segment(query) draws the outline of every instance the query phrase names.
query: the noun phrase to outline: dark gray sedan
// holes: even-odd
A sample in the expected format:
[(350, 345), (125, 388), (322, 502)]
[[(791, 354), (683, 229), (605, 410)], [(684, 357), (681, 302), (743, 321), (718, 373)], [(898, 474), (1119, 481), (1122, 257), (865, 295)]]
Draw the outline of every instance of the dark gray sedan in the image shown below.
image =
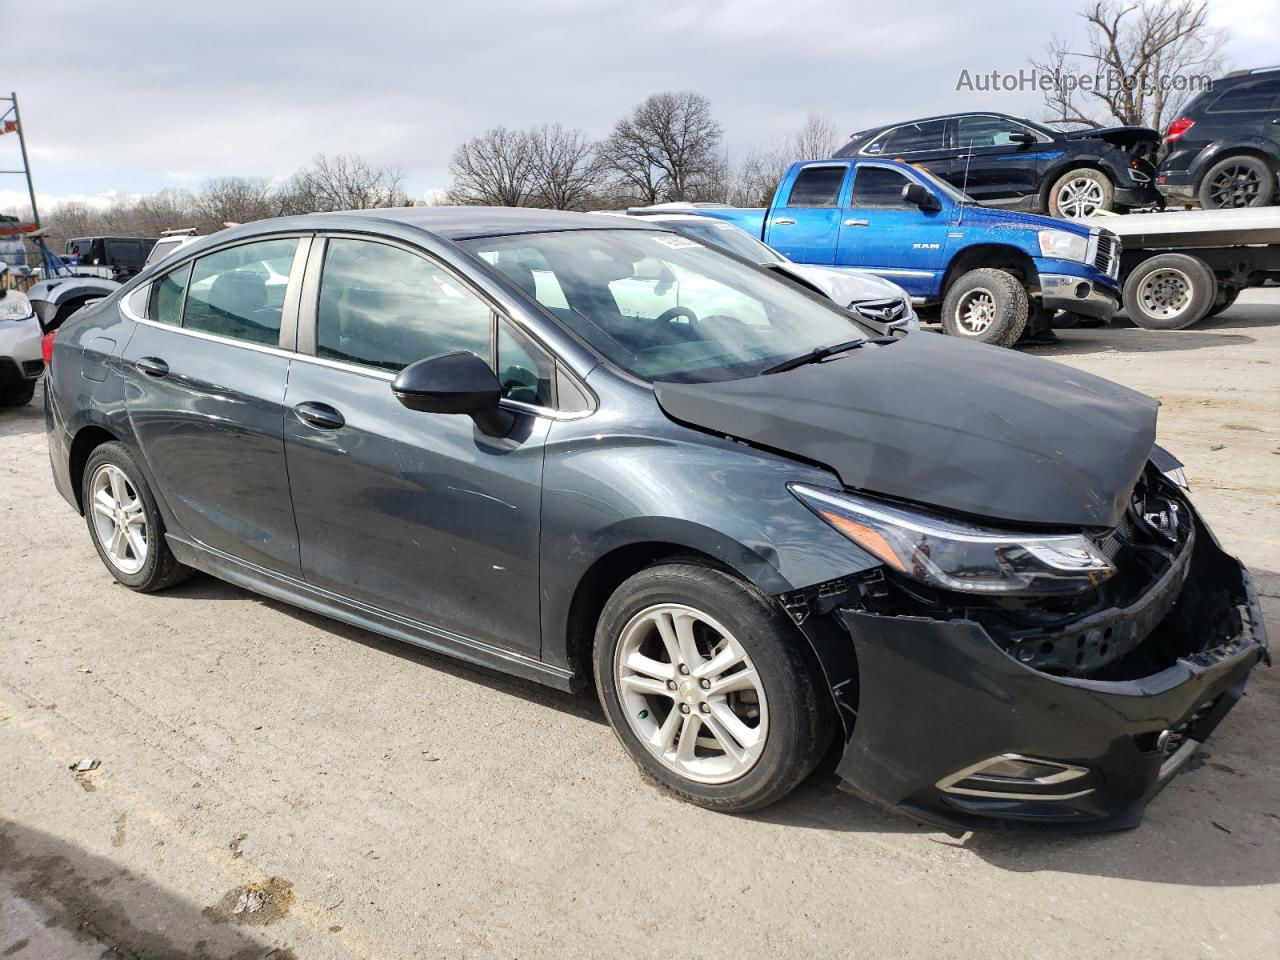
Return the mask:
[(352, 624), (567, 690), (594, 685), (619, 740), (648, 774), (693, 803), (737, 812), (778, 800), (806, 776), (838, 735), (842, 781), (873, 800), (949, 826), (1094, 830), (1128, 826), (1235, 703), (1266, 644), (1249, 574), (1221, 549), (1190, 504), (1177, 462), (1154, 444), (1156, 404), (1145, 396), (1049, 362), (926, 334), (898, 337), (744, 261), (642, 222), (542, 211), (431, 208), (311, 216), (253, 223), (193, 242), (46, 336), (48, 436), (56, 486), (85, 517), (94, 546), (114, 579), (141, 592), (162, 589), (198, 570)]

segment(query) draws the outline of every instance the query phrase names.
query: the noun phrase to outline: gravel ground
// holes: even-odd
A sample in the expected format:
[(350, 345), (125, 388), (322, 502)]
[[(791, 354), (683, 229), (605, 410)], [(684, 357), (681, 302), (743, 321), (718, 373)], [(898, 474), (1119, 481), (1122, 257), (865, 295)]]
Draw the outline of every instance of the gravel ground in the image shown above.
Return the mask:
[[(82, 520), (56, 495), (49, 478), (41, 408), (0, 412), (0, 936), (0, 956), (23, 958), (191, 958), (812, 956), (1031, 957), (1275, 957), (1280, 924), (1280, 678), (1260, 669), (1249, 695), (1132, 833), (1072, 839), (944, 834), (837, 793), (830, 774), (819, 772), (791, 798), (755, 817), (718, 816), (669, 799), (641, 780), (589, 698), (566, 696), (460, 665), (200, 577), (162, 595), (141, 596), (113, 584), (92, 549)], [(1280, 291), (1251, 291), (1226, 315), (1187, 333), (1153, 333), (1130, 328), (1065, 331), (1061, 345), (1035, 351), (1161, 397), (1160, 440), (1187, 461), (1197, 501), (1223, 541), (1258, 573), (1273, 638), (1280, 625)], [(91, 772), (67, 769), (83, 757), (101, 761)]]

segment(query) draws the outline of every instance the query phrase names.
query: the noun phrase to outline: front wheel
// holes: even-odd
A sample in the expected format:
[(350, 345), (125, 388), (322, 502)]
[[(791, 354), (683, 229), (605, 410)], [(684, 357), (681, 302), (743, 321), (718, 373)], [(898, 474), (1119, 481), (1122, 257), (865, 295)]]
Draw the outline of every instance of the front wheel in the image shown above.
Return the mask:
[(1114, 206), (1114, 185), (1106, 174), (1091, 168), (1078, 168), (1067, 172), (1054, 182), (1049, 191), (1049, 211), (1052, 216), (1068, 219), (1077, 219), (1094, 215), (1100, 211), (1111, 211)]
[(833, 729), (832, 709), (806, 641), (760, 593), (728, 573), (696, 563), (671, 563), (648, 568), (625, 581), (607, 602), (596, 629), (593, 668), (600, 699), (613, 730), (633, 759), (651, 778), (687, 801), (725, 813), (758, 809), (783, 797), (808, 775), (826, 750)]
[(1161, 254), (1142, 262), (1125, 280), (1123, 295), (1125, 309), (1130, 319), (1141, 328), (1156, 330), (1180, 330), (1191, 326), (1208, 314), (1217, 294), (1217, 282), (1213, 273), (1201, 259), (1185, 254)]
[(1029, 303), (1026, 290), (1018, 279), (1005, 271), (994, 268), (982, 268), (969, 271), (955, 280), (948, 289), (942, 306), (942, 323), (945, 334), (998, 346), (1012, 346), (1022, 335), (1028, 323)]

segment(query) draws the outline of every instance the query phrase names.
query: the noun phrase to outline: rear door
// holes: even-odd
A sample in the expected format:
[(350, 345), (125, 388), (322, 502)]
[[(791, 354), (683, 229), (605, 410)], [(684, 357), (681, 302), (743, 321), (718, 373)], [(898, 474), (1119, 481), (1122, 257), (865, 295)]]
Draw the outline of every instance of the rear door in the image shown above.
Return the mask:
[(849, 162), (809, 163), (799, 169), (789, 185), (784, 181), (780, 193), (781, 202), (769, 210), (765, 231), (765, 242), (799, 264), (833, 265), (840, 231), (840, 204), (845, 195), (849, 168)]
[(937, 175), (945, 177), (954, 164), (955, 149), (950, 145), (947, 119), (934, 119), (903, 124), (878, 136), (862, 151), (863, 155), (887, 159), (894, 159), (924, 166)]
[(839, 246), (836, 265), (861, 268), (897, 283), (915, 297), (933, 296), (945, 265), (950, 219), (946, 202), (940, 211), (924, 211), (901, 198), (903, 188), (913, 181), (903, 170), (890, 165), (860, 161), (855, 170), (848, 205), (842, 210)]
[(187, 536), (210, 548), (274, 571), (297, 575), (299, 570), (297, 541), (284, 458), (284, 396), (296, 327), (297, 298), (310, 237), (287, 235), (227, 247), (182, 264), (151, 283), (147, 307), (122, 355), (126, 365), (126, 408), (141, 450), (161, 495)]

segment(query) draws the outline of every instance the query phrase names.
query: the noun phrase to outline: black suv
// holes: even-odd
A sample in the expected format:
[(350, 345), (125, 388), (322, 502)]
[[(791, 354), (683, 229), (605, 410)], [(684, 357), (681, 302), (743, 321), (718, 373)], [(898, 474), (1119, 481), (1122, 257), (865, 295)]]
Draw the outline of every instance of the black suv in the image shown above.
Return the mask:
[(100, 236), (70, 239), (66, 243), (64, 259), (81, 275), (96, 275), (123, 282), (140, 272), (157, 238)]
[(1007, 206), (1069, 218), (1086, 217), (1100, 210), (1122, 210), (1131, 207), (1164, 205), (1153, 184), (1159, 133), (1148, 127), (1122, 127), (1061, 132), (1028, 120), (995, 113), (969, 113), (935, 117), (878, 127), (857, 133), (835, 156), (888, 157), (922, 165), (986, 205)]
[(1197, 96), (1168, 128), (1162, 144), (1163, 159), (1158, 172), (1157, 187), (1164, 196), (1179, 203), (1197, 202), (1206, 209), (1269, 205), (1277, 199), (1277, 173), (1280, 169), (1280, 66), (1235, 72), (1214, 83), (1212, 89)]

